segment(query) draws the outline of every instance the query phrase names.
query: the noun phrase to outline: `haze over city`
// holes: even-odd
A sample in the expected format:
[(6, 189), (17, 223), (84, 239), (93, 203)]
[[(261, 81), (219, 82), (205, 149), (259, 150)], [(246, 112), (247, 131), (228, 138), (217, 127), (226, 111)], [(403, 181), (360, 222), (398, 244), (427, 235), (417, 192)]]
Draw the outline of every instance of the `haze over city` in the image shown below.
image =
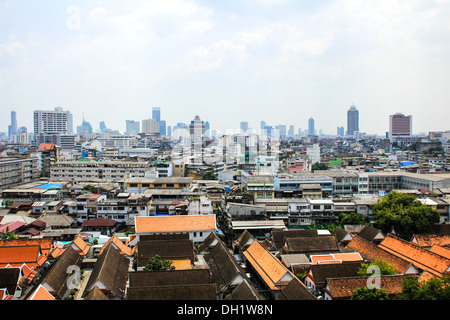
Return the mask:
[(101, 120), (110, 128), (124, 131), (127, 119), (140, 121), (151, 117), (152, 107), (161, 107), (161, 116), (170, 125), (191, 121), (196, 114), (219, 130), (238, 129), (240, 121), (248, 121), (250, 127), (258, 128), (261, 119), (272, 125), (284, 124), (306, 129), (310, 117), (315, 118), (316, 128), (335, 135), (337, 126), (346, 126), (347, 111), (353, 103), (359, 109), (361, 132), (383, 135), (389, 130), (389, 115), (399, 112), (413, 116), (413, 133), (448, 129), (450, 69), (449, 59), (450, 1), (295, 1), (291, 0), (199, 1), (172, 0), (162, 1), (95, 1), (57, 2), (48, 1), (1, 1), (0, 6), (0, 93), (2, 109), (8, 116), (0, 118), (0, 131), (7, 131), (10, 110), (16, 111), (18, 124), (32, 131), (34, 110), (49, 110), (59, 106), (72, 112), (74, 128), (81, 123), (84, 116), (96, 130)]

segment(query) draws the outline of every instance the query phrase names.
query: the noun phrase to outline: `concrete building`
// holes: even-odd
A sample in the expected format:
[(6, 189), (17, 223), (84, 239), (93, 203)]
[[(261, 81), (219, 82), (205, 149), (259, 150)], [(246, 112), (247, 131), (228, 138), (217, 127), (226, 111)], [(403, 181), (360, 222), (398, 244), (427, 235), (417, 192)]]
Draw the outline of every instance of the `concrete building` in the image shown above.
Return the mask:
[(51, 111), (38, 110), (34, 111), (34, 135), (45, 133), (52, 133), (69, 134), (71, 130), (70, 129), (70, 123), (71, 115), (69, 111), (64, 111), (61, 107), (57, 107)]
[(391, 142), (397, 142), (402, 144), (411, 142), (412, 132), (412, 116), (410, 115), (406, 116), (401, 113), (397, 113), (393, 115), (390, 115), (389, 120), (389, 138)]
[(70, 180), (74, 178), (89, 179), (122, 179), (126, 176), (131, 177), (145, 177), (147, 171), (155, 171), (152, 165), (146, 162), (122, 161), (119, 160), (115, 161), (60, 161), (51, 168), (51, 179)]
[(347, 114), (347, 135), (350, 136), (354, 136), (356, 132), (359, 132), (359, 112), (353, 104), (348, 111)]
[(147, 120), (142, 120), (142, 133), (151, 134), (159, 134), (160, 131), (159, 124), (155, 119), (145, 119)]
[(3, 190), (15, 186), (27, 183), (39, 178), (40, 174), (39, 165), (39, 159), (34, 157), (29, 158), (0, 158), (0, 189)]

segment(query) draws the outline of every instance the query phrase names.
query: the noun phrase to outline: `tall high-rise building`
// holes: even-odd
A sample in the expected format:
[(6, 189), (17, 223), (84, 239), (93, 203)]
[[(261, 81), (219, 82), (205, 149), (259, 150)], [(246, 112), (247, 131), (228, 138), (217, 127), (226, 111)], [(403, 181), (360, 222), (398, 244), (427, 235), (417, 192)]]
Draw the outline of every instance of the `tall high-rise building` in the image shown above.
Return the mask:
[(195, 164), (199, 164), (203, 162), (203, 150), (204, 144), (205, 124), (197, 114), (194, 119), (189, 126), (191, 146), (191, 152), (193, 156), (193, 161)]
[(72, 119), (70, 111), (64, 111), (61, 107), (57, 107), (52, 111), (48, 111), (40, 110), (34, 111), (34, 134), (53, 133), (68, 134), (70, 133), (69, 122)]
[(142, 120), (142, 133), (153, 134), (159, 133), (160, 131), (158, 122), (154, 119), (149, 119), (145, 120)]
[(240, 122), (240, 130), (245, 133), (246, 132), (248, 131), (249, 125), (248, 127), (248, 122)]
[(161, 118), (161, 112), (159, 107), (153, 107), (152, 112), (152, 119), (156, 120), (158, 124), (160, 124)]
[(352, 136), (356, 133), (354, 132), (359, 132), (359, 112), (353, 104), (350, 108), (347, 113), (347, 135)]
[(166, 136), (167, 132), (166, 131), (166, 121), (164, 120), (160, 120), (159, 124), (160, 130), (160, 135), (162, 136)]
[(10, 138), (18, 133), (17, 126), (17, 118), (16, 113), (15, 111), (11, 111), (11, 123), (9, 127), (8, 128), (8, 135)]
[(337, 136), (343, 137), (345, 133), (345, 130), (343, 126), (338, 126), (337, 129)]
[(313, 118), (311, 117), (308, 122), (308, 135), (310, 136), (314, 136), (315, 134), (315, 122)]
[(140, 134), (140, 123), (139, 121), (131, 120), (126, 120), (126, 135), (137, 135), (139, 132)]
[(294, 125), (290, 125), (288, 132), (288, 137), (294, 137), (295, 133), (294, 132), (295, 128), (294, 130)]
[(390, 115), (389, 126), (389, 139), (392, 141), (390, 142), (401, 139), (406, 138), (406, 139), (411, 138), (412, 134), (412, 116), (410, 115), (406, 116), (401, 113), (397, 113), (393, 115)]

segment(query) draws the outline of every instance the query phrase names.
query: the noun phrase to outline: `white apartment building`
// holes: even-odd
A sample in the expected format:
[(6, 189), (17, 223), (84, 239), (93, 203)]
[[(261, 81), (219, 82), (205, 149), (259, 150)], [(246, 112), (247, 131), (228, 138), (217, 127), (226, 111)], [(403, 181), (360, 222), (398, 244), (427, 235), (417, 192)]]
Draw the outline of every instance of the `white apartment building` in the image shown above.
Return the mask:
[(77, 221), (80, 225), (83, 221), (95, 219), (101, 217), (114, 220), (120, 222), (126, 222), (139, 216), (149, 216), (149, 212), (151, 205), (151, 196), (140, 194), (121, 193), (117, 197), (117, 199), (109, 199), (103, 195), (81, 195), (76, 198), (77, 206)]
[(64, 111), (61, 107), (56, 107), (53, 111), (38, 110), (34, 111), (34, 134), (50, 133), (71, 134), (72, 128), (72, 114), (68, 111)]
[(147, 171), (154, 171), (154, 168), (148, 162), (138, 162), (114, 160), (110, 161), (60, 161), (51, 167), (51, 179), (91, 178), (106, 179), (121, 179), (126, 175), (129, 177), (145, 177)]

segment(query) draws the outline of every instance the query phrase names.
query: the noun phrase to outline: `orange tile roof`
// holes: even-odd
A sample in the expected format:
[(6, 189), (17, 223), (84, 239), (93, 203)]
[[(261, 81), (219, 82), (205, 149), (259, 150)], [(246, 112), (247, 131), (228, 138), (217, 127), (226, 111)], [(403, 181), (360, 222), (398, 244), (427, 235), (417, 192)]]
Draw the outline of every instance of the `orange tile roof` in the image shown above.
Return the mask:
[(418, 235), (414, 235), (411, 241), (413, 243), (417, 243), (419, 246), (424, 247), (430, 247), (434, 245), (445, 245), (450, 244), (450, 234), (416, 234)]
[(15, 246), (17, 247), (9, 246), (0, 247), (0, 266), (9, 264), (12, 266), (22, 266), (24, 262), (31, 267), (35, 267), (39, 265), (38, 262), (42, 255), (40, 253), (40, 246)]
[(0, 301), (5, 300), (12, 300), (13, 296), (14, 295), (8, 295), (6, 291), (6, 289), (0, 289)]
[(311, 255), (310, 258), (312, 263), (314, 264), (335, 263), (339, 263), (351, 261), (363, 261), (363, 259), (359, 253), (357, 252), (352, 252), (348, 253), (339, 253), (323, 255)]
[(51, 150), (55, 148), (56, 147), (55, 144), (40, 144), (38, 148), (40, 150)]
[(0, 247), (15, 246), (13, 247), (20, 246), (34, 246), (39, 245), (41, 250), (41, 253), (46, 256), (48, 255), (52, 247), (52, 243), (53, 243), (52, 239), (13, 239), (9, 240), (0, 240)]
[(184, 215), (182, 216), (161, 216), (139, 217), (135, 217), (135, 227), (136, 233), (168, 232), (181, 232), (204, 231), (211, 231), (216, 229), (216, 224), (215, 215)]
[(79, 235), (73, 240), (72, 244), (76, 246), (79, 250), (76, 251), (78, 251), (80, 255), (87, 255), (88, 252), (90, 248), (90, 247)]
[(42, 285), (39, 285), (39, 286), (34, 292), (27, 300), (56, 300), (54, 296), (49, 293)]
[(384, 240), (379, 245), (379, 247), (408, 261), (412, 262), (416, 266), (421, 269), (428, 271), (433, 274), (439, 276), (450, 273), (450, 259), (445, 258), (435, 253), (431, 252), (416, 245), (401, 239), (389, 233)]
[(399, 257), (392, 253), (387, 251), (368, 241), (356, 235), (346, 246), (358, 252), (362, 255), (373, 261), (376, 260), (382, 260), (390, 264), (394, 265), (398, 273), (402, 274), (406, 272), (410, 267), (412, 263), (407, 260)]
[(281, 261), (265, 249), (258, 241), (254, 241), (243, 254), (244, 256), (271, 290), (281, 290), (294, 278), (293, 274), (281, 263)]
[(439, 245), (434, 245), (429, 249), (431, 253), (432, 252), (442, 256), (448, 259), (450, 259), (450, 249)]
[(122, 241), (114, 234), (102, 247), (100, 253), (101, 254), (107, 248), (110, 243), (113, 243), (120, 251), (122, 253), (129, 256), (132, 256), (134, 251), (133, 250), (133, 249), (129, 247), (122, 243)]
[(426, 282), (433, 278), (437, 277), (427, 271), (425, 271), (419, 276), (418, 281), (421, 282)]

